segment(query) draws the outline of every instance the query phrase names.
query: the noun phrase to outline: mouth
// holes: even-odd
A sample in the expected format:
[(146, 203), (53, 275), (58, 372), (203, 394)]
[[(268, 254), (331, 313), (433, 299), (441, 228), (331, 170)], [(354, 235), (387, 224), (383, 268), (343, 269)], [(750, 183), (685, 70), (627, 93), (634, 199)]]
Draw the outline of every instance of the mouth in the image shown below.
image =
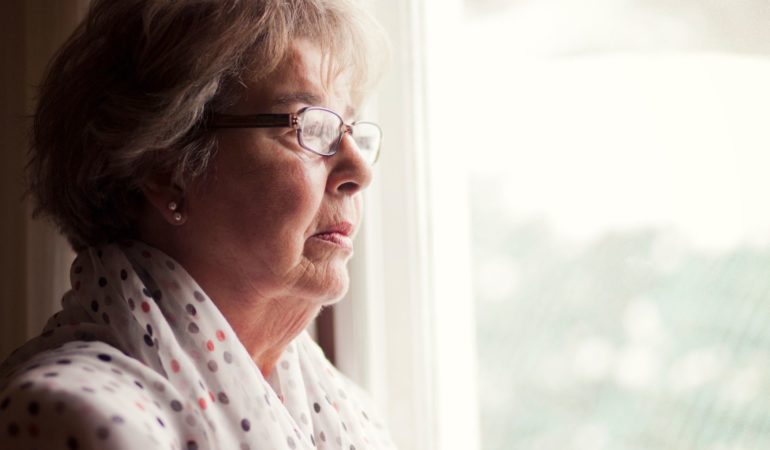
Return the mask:
[(322, 231), (311, 236), (311, 239), (314, 239), (349, 250), (353, 250), (353, 243), (351, 235), (354, 228), (352, 224), (348, 222), (340, 222), (342, 223), (335, 224), (326, 228)]

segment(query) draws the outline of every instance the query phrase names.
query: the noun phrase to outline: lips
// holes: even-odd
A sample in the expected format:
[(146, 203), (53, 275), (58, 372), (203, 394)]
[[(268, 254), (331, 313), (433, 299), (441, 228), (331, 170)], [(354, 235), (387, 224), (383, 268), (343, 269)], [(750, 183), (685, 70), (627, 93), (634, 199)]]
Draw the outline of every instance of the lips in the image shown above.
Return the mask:
[(351, 250), (353, 247), (351, 235), (354, 229), (353, 225), (348, 222), (342, 222), (323, 228), (321, 232), (314, 234), (311, 238), (316, 239)]

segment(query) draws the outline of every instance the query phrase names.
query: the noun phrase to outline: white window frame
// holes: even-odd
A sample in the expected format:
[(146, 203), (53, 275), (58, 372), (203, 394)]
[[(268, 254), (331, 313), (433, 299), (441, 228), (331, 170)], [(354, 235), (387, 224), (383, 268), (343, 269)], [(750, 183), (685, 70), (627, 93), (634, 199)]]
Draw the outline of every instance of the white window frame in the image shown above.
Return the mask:
[(338, 368), (369, 390), (383, 409), (395, 442), (402, 450), (479, 449), (474, 322), (470, 284), (470, 245), (468, 205), (462, 153), (446, 144), (452, 137), (442, 131), (443, 116), (453, 111), (428, 111), (432, 98), (452, 93), (434, 91), (426, 81), (434, 69), (444, 67), (452, 59), (452, 33), (462, 11), (462, 0), (377, 0), (374, 12), (392, 40), (392, 62), (371, 109), (385, 131), (384, 152), (377, 166), (375, 179), (366, 196), (366, 219), (356, 244), (356, 255), (350, 266), (351, 288), (346, 298), (335, 307), (335, 343)]

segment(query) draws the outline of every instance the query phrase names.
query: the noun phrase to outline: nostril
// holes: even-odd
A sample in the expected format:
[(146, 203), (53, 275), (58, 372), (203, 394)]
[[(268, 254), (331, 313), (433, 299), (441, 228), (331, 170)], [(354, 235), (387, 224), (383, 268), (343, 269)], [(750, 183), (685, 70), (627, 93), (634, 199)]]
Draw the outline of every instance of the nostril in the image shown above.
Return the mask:
[(341, 192), (346, 193), (353, 193), (359, 190), (360, 190), (360, 186), (358, 183), (351, 181), (347, 181), (349, 182), (345, 182), (338, 186), (338, 190)]

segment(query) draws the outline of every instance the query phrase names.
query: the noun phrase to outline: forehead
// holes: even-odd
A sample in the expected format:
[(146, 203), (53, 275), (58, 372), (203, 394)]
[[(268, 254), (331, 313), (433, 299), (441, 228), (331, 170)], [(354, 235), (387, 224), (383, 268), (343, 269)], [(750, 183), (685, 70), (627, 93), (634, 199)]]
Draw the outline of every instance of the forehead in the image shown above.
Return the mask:
[(296, 109), (304, 105), (324, 106), (335, 110), (349, 116), (354, 112), (350, 94), (351, 88), (350, 76), (347, 71), (329, 76), (329, 58), (324, 57), (319, 47), (305, 40), (298, 40), (290, 46), (286, 56), (276, 69), (269, 75), (261, 79), (245, 83), (245, 93), (236, 106), (236, 113), (288, 112), (292, 107)]

